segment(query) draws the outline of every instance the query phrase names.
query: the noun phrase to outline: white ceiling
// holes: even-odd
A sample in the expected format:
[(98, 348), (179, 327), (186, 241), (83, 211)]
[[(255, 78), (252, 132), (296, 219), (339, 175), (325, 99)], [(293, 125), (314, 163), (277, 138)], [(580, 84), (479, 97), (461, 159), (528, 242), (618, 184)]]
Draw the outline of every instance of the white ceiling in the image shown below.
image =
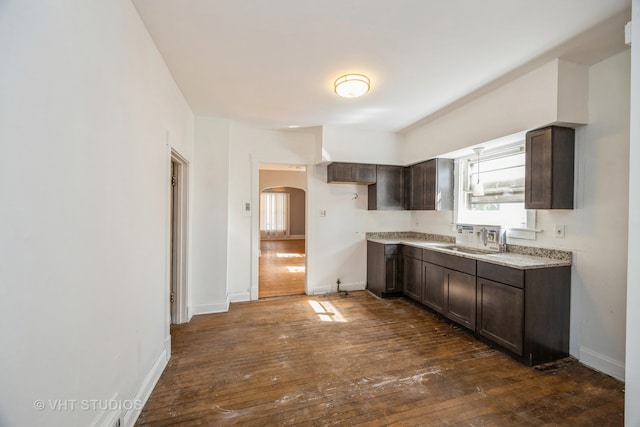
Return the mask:
[[(519, 74), (559, 55), (579, 62), (592, 63), (624, 48), (623, 23), (630, 18), (630, 0), (274, 0), (132, 0), (188, 102), (196, 115), (211, 115), (249, 122), (256, 126), (275, 129), (289, 126), (348, 125), (367, 130), (401, 131), (479, 93), (486, 88)], [(341, 99), (333, 91), (333, 80), (348, 72), (363, 73), (372, 79), (371, 92), (359, 99)]]

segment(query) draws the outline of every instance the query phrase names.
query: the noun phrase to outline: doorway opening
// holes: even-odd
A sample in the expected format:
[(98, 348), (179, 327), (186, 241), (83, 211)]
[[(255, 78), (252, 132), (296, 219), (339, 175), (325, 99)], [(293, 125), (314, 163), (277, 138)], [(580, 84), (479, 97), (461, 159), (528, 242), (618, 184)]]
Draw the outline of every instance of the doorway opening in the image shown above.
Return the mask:
[(169, 264), (168, 297), (170, 324), (188, 323), (187, 271), (188, 225), (188, 163), (183, 157), (171, 149), (171, 161), (169, 187)]
[(262, 164), (259, 167), (259, 239), (258, 297), (261, 298), (305, 294), (306, 270), (306, 166)]

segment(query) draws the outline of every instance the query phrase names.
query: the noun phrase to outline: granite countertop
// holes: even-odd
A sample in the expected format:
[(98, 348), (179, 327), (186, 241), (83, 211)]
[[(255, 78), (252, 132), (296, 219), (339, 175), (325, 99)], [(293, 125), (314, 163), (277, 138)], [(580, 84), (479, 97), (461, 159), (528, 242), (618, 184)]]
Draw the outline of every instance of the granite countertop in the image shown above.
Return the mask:
[[(531, 269), (564, 266), (571, 266), (570, 252), (566, 252), (534, 248), (519, 249), (522, 248), (513, 246), (514, 252), (489, 252), (474, 250), (471, 252), (463, 252), (455, 249), (455, 243), (440, 241), (425, 240), (416, 238), (388, 237), (390, 238), (378, 237), (371, 237), (366, 240), (383, 244), (401, 244), (426, 249), (501, 265), (519, 269)], [(510, 245), (506, 246), (509, 250)], [(543, 256), (548, 254), (550, 257)]]

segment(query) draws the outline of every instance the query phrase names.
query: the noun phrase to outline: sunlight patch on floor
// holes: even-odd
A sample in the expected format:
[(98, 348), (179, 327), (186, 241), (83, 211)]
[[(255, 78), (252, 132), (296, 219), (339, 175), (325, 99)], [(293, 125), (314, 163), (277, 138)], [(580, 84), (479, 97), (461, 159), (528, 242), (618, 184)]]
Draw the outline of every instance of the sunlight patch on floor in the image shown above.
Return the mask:
[(313, 300), (309, 300), (308, 302), (320, 319), (321, 321), (330, 322), (348, 322), (342, 315), (339, 311), (331, 302), (325, 301), (321, 303), (317, 301)]
[(305, 257), (305, 254), (297, 253), (278, 253), (275, 255), (279, 258), (296, 258)]
[(287, 268), (288, 272), (295, 273), (304, 273), (305, 271), (305, 267), (303, 266), (286, 266), (286, 270)]

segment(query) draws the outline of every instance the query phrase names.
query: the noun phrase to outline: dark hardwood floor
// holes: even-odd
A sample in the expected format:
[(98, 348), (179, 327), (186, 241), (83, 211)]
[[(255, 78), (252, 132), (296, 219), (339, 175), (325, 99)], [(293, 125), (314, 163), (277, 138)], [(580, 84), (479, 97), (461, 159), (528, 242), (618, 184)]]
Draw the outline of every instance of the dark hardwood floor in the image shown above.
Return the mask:
[(261, 255), (259, 261), (259, 284), (258, 288), (259, 298), (305, 294), (305, 239), (297, 239), (295, 240), (262, 240), (260, 245), (261, 251)]
[(324, 425), (411, 426), (623, 426), (623, 383), (568, 359), (536, 369), (524, 366), (404, 299), (381, 300), (364, 290), (347, 295), (300, 296), (232, 304), (229, 313), (196, 316), (190, 323), (172, 327), (173, 355), (138, 420), (138, 426), (199, 426), (240, 425), (245, 426)]

